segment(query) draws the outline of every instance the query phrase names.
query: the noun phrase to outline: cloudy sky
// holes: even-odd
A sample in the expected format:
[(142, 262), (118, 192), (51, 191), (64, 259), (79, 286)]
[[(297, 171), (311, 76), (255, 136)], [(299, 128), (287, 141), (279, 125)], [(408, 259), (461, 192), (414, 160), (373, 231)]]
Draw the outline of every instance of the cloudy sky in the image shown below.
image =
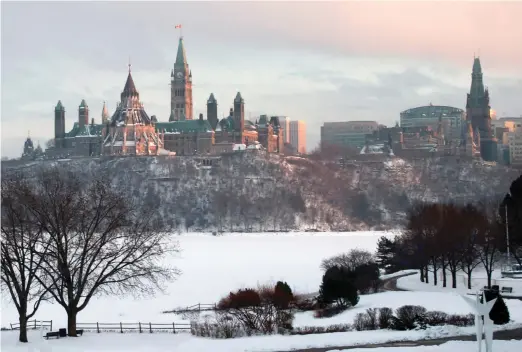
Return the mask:
[(168, 120), (170, 101), (169, 82), (180, 32), (173, 27), (182, 23), (187, 56), (193, 75), (195, 116), (206, 111), (206, 99), (212, 91), (217, 98), (220, 112), (227, 113), (238, 89), (244, 97), (246, 114), (253, 120), (260, 114), (286, 115), (307, 122), (308, 149), (312, 149), (319, 141), (319, 128), (324, 121), (375, 120), (392, 126), (399, 118), (400, 110), (431, 103), (449, 105), (464, 108), (474, 54), (480, 54), (486, 85), (490, 88), (491, 104), (499, 116), (521, 116), (522, 111), (522, 28), (520, 21), (522, 2), (286, 2), (1, 2), (1, 156), (17, 157), (21, 154), (23, 142), (29, 131), (32, 138), (44, 144), (54, 133), (53, 108), (60, 98), (66, 109), (66, 130), (73, 126), (81, 99), (87, 99), (91, 116), (100, 122), (103, 100), (107, 101), (112, 113), (125, 82), (130, 55), (134, 79), (147, 112), (163, 120)]

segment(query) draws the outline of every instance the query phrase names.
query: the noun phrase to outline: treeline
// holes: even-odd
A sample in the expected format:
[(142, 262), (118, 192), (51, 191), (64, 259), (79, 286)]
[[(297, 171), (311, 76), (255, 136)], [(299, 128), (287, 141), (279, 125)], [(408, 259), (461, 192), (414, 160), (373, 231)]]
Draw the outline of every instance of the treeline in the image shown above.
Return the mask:
[(393, 239), (382, 237), (378, 243), (377, 255), (380, 266), (390, 272), (408, 268), (418, 268), (420, 272), (420, 281), (430, 283), (430, 276), (434, 285), (438, 285), (438, 274), (442, 272), (442, 287), (448, 286), (446, 273), (451, 277), (451, 287), (457, 288), (457, 274), (460, 270), (467, 275), (467, 288), (471, 290), (472, 274), (477, 267), (483, 268), (487, 275), (487, 286), (491, 287), (492, 274), (502, 260), (507, 250), (506, 221), (506, 209), (508, 214), (507, 218), (510, 230), (509, 241), (511, 257), (521, 265), (522, 241), (522, 215), (522, 176), (513, 182), (509, 193), (503, 200), (496, 202), (487, 201), (460, 205), (449, 203), (442, 204), (424, 203), (417, 203), (409, 209), (405, 231)]
[(67, 316), (69, 336), (76, 336), (76, 318), (78, 313), (86, 308), (92, 298), (97, 295), (122, 295), (131, 293), (152, 294), (163, 286), (163, 282), (173, 280), (179, 272), (175, 268), (164, 266), (165, 256), (178, 250), (175, 244), (153, 221), (156, 208), (150, 204), (136, 202), (130, 199), (102, 175), (86, 180), (62, 167), (41, 170), (29, 181), (19, 177), (3, 178), (1, 185), (1, 276), (2, 292), (7, 294), (18, 311), (20, 327), (19, 338), (20, 342), (27, 342), (27, 322), (37, 311), (42, 301), (50, 301), (62, 306)]

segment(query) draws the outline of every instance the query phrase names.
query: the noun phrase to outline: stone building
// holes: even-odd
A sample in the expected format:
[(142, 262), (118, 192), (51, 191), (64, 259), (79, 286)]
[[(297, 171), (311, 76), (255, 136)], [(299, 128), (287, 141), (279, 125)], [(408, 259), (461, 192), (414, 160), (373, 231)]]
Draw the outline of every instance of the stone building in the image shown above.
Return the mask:
[(192, 74), (189, 67), (184, 46), (183, 38), (181, 36), (179, 40), (177, 53), (174, 67), (171, 71), (171, 108), (169, 121), (193, 120), (193, 115), (192, 83)]
[[(89, 124), (89, 108), (85, 100), (82, 100), (78, 109), (78, 120), (74, 123), (72, 128), (69, 132), (65, 132), (65, 108), (59, 100), (54, 111), (55, 115), (54, 120), (55, 131), (54, 146), (46, 150), (46, 156), (53, 158), (79, 156), (96, 156), (100, 154), (101, 150), (102, 130), (104, 125), (100, 124), (95, 124), (93, 117)], [(104, 110), (106, 108), (104, 103)]]
[(104, 128), (102, 135), (103, 138), (102, 155), (158, 155), (163, 148), (163, 136), (157, 133), (154, 124), (154, 118), (149, 117), (144, 108), (143, 104), (139, 99), (139, 94), (135, 86), (131, 73), (129, 64), (129, 73), (123, 90), (121, 94), (121, 99), (113, 115)]

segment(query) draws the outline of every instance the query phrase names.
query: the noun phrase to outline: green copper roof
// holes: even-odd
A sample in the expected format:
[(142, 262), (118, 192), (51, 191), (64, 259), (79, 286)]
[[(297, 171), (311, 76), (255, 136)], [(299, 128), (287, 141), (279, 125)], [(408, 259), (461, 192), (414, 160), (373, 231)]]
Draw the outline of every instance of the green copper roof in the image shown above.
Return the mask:
[(213, 130), (207, 120), (201, 120), (185, 120), (181, 121), (161, 122), (156, 123), (155, 127), (157, 132), (179, 132), (177, 133), (209, 132)]
[(55, 111), (63, 111), (65, 110), (62, 104), (61, 100), (59, 100), (55, 108)]
[(81, 136), (92, 136), (101, 135), (104, 125), (102, 124), (92, 124), (86, 125), (82, 128), (80, 128), (79, 123), (75, 122), (72, 129), (67, 133), (65, 135), (66, 138), (69, 138)]
[(82, 99), (81, 103), (79, 107), (82, 108), (88, 108), (88, 106), (85, 100), (86, 99)]
[(186, 54), (184, 46), (183, 38), (181, 37), (180, 36), (179, 41), (177, 53), (175, 64), (175, 67), (183, 67), (188, 64), (187, 63)]

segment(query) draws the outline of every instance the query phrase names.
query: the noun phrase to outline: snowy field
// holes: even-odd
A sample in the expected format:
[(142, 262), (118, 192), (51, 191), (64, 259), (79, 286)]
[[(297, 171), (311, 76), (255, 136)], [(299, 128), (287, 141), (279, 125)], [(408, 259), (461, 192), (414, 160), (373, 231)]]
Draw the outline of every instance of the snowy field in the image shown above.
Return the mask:
[[(317, 292), (322, 278), (320, 264), (323, 259), (354, 248), (366, 249), (374, 252), (378, 238), (387, 233), (379, 232), (354, 232), (350, 233), (299, 233), (229, 234), (215, 237), (209, 234), (194, 234), (172, 235), (178, 242), (182, 252), (168, 263), (182, 270), (182, 274), (178, 279), (168, 285), (164, 294), (159, 293), (154, 297), (136, 299), (132, 297), (99, 297), (92, 300), (84, 311), (78, 314), (78, 323), (105, 322), (136, 322), (171, 323), (180, 320), (169, 314), (161, 314), (162, 311), (203, 303), (208, 304), (215, 303), (232, 290), (282, 280), (287, 282), (295, 292), (304, 293)], [(53, 326), (65, 325), (66, 321), (65, 311), (60, 305), (42, 303), (35, 317), (38, 320), (53, 320)], [(16, 309), (2, 297), (2, 306), (1, 327), (18, 321)]]
[[(472, 273), (472, 290), (467, 290), (467, 275), (462, 272), (457, 272), (457, 288), (455, 289), (451, 288), (452, 283), (451, 275), (448, 271), (446, 274), (447, 282), (447, 288), (442, 287), (442, 270), (437, 274), (438, 280), (437, 287), (433, 283), (433, 273), (429, 272), (429, 283), (427, 284), (420, 281), (420, 275), (418, 269), (415, 275), (408, 276), (397, 279), (397, 287), (403, 289), (413, 291), (442, 292), (469, 293), (473, 293), (487, 285), (487, 279), (486, 272), (479, 266)], [(512, 287), (513, 291), (512, 294), (502, 294), (506, 297), (513, 296), (522, 296), (522, 279), (502, 278), (501, 277), (500, 269), (495, 269), (492, 274), (492, 285), (498, 285), (500, 288), (505, 287)]]
[[(78, 323), (92, 323), (143, 322), (162, 323), (183, 322), (183, 317), (172, 314), (162, 314), (161, 311), (203, 303), (214, 303), (229, 292), (238, 288), (282, 280), (287, 281), (294, 291), (300, 293), (317, 292), (322, 276), (320, 264), (324, 258), (355, 248), (367, 249), (373, 252), (379, 237), (387, 234), (380, 232), (349, 233), (235, 234), (216, 237), (210, 235), (194, 234), (175, 236), (182, 250), (180, 254), (169, 261), (183, 272), (179, 279), (169, 284), (164, 294), (159, 294), (154, 297), (136, 299), (132, 297), (96, 297), (78, 317)], [(428, 328), (423, 331), (372, 331), (320, 334), (300, 336), (287, 336), (275, 335), (222, 340), (195, 337), (187, 333), (171, 334), (167, 333), (139, 334), (97, 333), (86, 332), (83, 337), (43, 340), (41, 331), (30, 331), (29, 344), (17, 343), (17, 331), (1, 331), (1, 350), (6, 352), (39, 351), (60, 352), (175, 351), (184, 352), (213, 351), (217, 352), (262, 351), (281, 351), (299, 348), (355, 345), (454, 336), (474, 333), (474, 327), (461, 328), (450, 326)], [(448, 313), (466, 314), (471, 311), (456, 292), (385, 292), (377, 294), (361, 296), (358, 307), (331, 318), (316, 319), (311, 312), (296, 313), (294, 326), (327, 326), (335, 324), (351, 324), (355, 315), (369, 308), (389, 307), (394, 308), (407, 304), (419, 304), (430, 310), (440, 310)], [(55, 304), (42, 304), (35, 318), (39, 320), (53, 320), (53, 330), (65, 326), (66, 316), (62, 308)], [(522, 326), (522, 300), (507, 300), (513, 322), (496, 330)], [(2, 297), (2, 327), (17, 321), (16, 309)]]

